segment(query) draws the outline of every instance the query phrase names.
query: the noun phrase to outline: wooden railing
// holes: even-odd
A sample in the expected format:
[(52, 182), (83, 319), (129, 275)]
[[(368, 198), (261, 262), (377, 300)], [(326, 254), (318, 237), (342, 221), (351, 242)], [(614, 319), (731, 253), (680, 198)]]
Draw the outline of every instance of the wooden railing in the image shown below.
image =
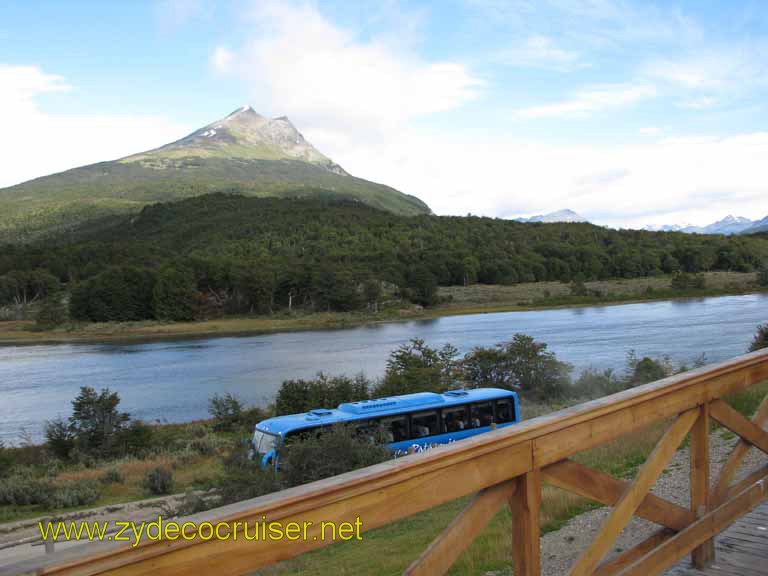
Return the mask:
[[(16, 565), (16, 572), (54, 574), (118, 574), (122, 575), (245, 574), (325, 545), (319, 537), (320, 523), (362, 520), (364, 530), (376, 528), (460, 497), (475, 494), (466, 507), (404, 572), (410, 576), (444, 574), (503, 505), (511, 508), (514, 573), (519, 576), (540, 574), (539, 513), (542, 481), (613, 507), (596, 537), (571, 568), (571, 575), (654, 575), (690, 554), (698, 567), (713, 560), (713, 537), (767, 497), (768, 466), (759, 469), (733, 485), (732, 481), (748, 449), (753, 446), (768, 453), (768, 433), (762, 429), (768, 417), (768, 401), (764, 401), (751, 422), (734, 409), (722, 398), (768, 379), (768, 351), (762, 351), (623, 392), (421, 454), (417, 454), (325, 480), (210, 511), (193, 518), (198, 522), (295, 521), (312, 523), (305, 541), (190, 540), (143, 542), (136, 547), (116, 542), (91, 544), (56, 553), (39, 561)], [(672, 422), (631, 483), (571, 461), (572, 455), (614, 440), (627, 433), (667, 420)], [(690, 509), (648, 493), (686, 436), (690, 436)], [(712, 419), (741, 437), (712, 489), (709, 474), (709, 432)], [(635, 514), (659, 525), (659, 530), (640, 544), (606, 561), (615, 539)]]

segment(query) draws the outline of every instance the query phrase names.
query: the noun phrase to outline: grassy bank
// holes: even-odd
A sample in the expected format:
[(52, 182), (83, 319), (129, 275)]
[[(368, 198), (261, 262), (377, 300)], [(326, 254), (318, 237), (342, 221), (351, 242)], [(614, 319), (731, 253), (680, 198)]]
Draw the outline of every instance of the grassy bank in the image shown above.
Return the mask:
[[(97, 507), (154, 498), (159, 495), (147, 492), (144, 481), (148, 472), (159, 467), (169, 470), (172, 474), (175, 485), (174, 492), (178, 493), (196, 489), (206, 489), (216, 482), (223, 469), (223, 461), (230, 449), (233, 439), (233, 434), (213, 431), (209, 422), (202, 421), (183, 424), (170, 424), (153, 426), (153, 447), (142, 457), (130, 456), (109, 460), (84, 459), (78, 462), (65, 462), (52, 458), (43, 446), (28, 446), (12, 449), (17, 469), (31, 479), (45, 479), (59, 486), (91, 482), (98, 487), (98, 499), (85, 506), (68, 506), (52, 509), (39, 504), (13, 505), (0, 505), (0, 523), (15, 521)], [(111, 473), (120, 480), (107, 482), (103, 480)]]
[(337, 329), (375, 323), (419, 319), (426, 319), (454, 315), (640, 302), (681, 298), (745, 294), (759, 291), (755, 273), (713, 272), (704, 274), (707, 287), (699, 289), (675, 290), (671, 288), (669, 276), (646, 278), (609, 280), (584, 283), (588, 293), (584, 295), (574, 295), (570, 285), (558, 282), (525, 283), (508, 286), (494, 285), (480, 285), (445, 287), (440, 289), (441, 305), (427, 309), (414, 306), (388, 306), (378, 313), (357, 312), (341, 313), (283, 313), (270, 316), (231, 317), (195, 322), (164, 323), (155, 321), (120, 323), (72, 324), (53, 330), (36, 330), (33, 321), (0, 321), (0, 344), (29, 344), (120, 341), (189, 338), (310, 330)]

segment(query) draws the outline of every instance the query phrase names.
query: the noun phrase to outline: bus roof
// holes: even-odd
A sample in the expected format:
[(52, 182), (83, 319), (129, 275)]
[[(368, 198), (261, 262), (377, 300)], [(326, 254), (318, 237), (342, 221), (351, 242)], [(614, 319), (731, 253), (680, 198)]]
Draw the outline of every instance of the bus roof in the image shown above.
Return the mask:
[(441, 394), (426, 392), (366, 400), (341, 404), (335, 409), (316, 409), (303, 413), (273, 417), (259, 422), (256, 426), (257, 430), (279, 435), (284, 435), (293, 431), (318, 426), (417, 411), (494, 399), (517, 396), (515, 392), (496, 388), (480, 388), (465, 390), (452, 390)]

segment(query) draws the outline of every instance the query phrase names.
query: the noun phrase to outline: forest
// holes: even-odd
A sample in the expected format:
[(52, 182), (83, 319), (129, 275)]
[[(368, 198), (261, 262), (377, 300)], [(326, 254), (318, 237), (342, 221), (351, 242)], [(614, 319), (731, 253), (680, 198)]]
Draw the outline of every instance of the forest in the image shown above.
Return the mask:
[(472, 216), (399, 216), (352, 201), (318, 198), (257, 198), (225, 193), (216, 193), (175, 202), (147, 206), (137, 215), (104, 217), (32, 244), (13, 244), (0, 247), (0, 306), (21, 307), (33, 302), (45, 303), (52, 322), (64, 311), (78, 321), (126, 321), (152, 319), (180, 321), (234, 314), (268, 314), (282, 309), (333, 310), (376, 309), (387, 300), (400, 299), (427, 307), (438, 303), (437, 286), (555, 281), (579, 283), (591, 280), (722, 271), (748, 272), (763, 269), (768, 261), (768, 239), (760, 236), (716, 236), (610, 229), (584, 223), (535, 224)]

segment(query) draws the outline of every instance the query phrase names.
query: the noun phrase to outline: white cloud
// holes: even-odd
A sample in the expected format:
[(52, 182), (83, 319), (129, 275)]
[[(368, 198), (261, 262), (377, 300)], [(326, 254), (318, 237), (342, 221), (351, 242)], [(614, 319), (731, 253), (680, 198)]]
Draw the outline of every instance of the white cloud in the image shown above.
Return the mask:
[(210, 60), (211, 65), (218, 73), (225, 74), (232, 72), (237, 57), (235, 53), (224, 46), (217, 46), (211, 55)]
[(641, 68), (641, 74), (649, 78), (667, 83), (673, 86), (693, 91), (700, 91), (734, 93), (744, 93), (753, 88), (766, 85), (768, 70), (768, 44), (757, 42), (744, 42), (730, 44), (726, 46), (713, 46), (709, 44), (705, 47), (700, 46), (690, 51), (682, 51), (681, 55), (674, 58), (655, 59), (645, 63)]
[(583, 90), (575, 94), (572, 98), (558, 102), (518, 109), (515, 114), (519, 117), (529, 119), (581, 116), (587, 115), (609, 109), (624, 107), (655, 97), (657, 93), (656, 89), (652, 84), (616, 84), (600, 86)]
[(681, 108), (695, 110), (703, 110), (708, 109), (714, 107), (717, 103), (716, 99), (711, 97), (703, 96), (705, 97), (694, 98), (678, 102), (677, 106)]
[(756, 218), (768, 215), (768, 133), (747, 134), (728, 138), (668, 138), (640, 144), (604, 146), (540, 144), (500, 137), (479, 137), (411, 130), (395, 143), (373, 147), (361, 147), (335, 151), (336, 159), (353, 172), (374, 180), (383, 181), (405, 192), (419, 196), (439, 214), (477, 214), (505, 217), (547, 212), (568, 207), (600, 223), (616, 226), (642, 226), (649, 223), (688, 221), (708, 224), (734, 211)]
[(655, 126), (647, 126), (649, 127), (644, 127), (639, 129), (639, 133), (646, 135), (654, 135), (658, 134), (662, 132), (662, 128)]
[(61, 76), (43, 73), (37, 66), (10, 66), (0, 64), (0, 84), (4, 87), (0, 94), (0, 110), (6, 110), (9, 116), (31, 109), (33, 105), (33, 99), (38, 93), (65, 92), (72, 89)]
[(585, 63), (581, 61), (581, 56), (578, 52), (566, 50), (556, 45), (552, 38), (540, 35), (531, 35), (520, 45), (501, 52), (497, 56), (502, 62), (512, 66), (527, 68), (536, 68), (560, 70), (569, 70), (585, 66)]
[(146, 116), (80, 115), (73, 116), (48, 114), (41, 110), (36, 101), (39, 95), (55, 92), (71, 92), (73, 97), (77, 92), (62, 77), (44, 72), (39, 67), (0, 65), (0, 125), (3, 129), (3, 136), (0, 140), (0, 156), (3, 160), (3, 168), (0, 172), (0, 188), (32, 178), (86, 164), (116, 158), (157, 146), (178, 138), (188, 131), (185, 127), (176, 125), (162, 118)]
[(200, 19), (210, 19), (214, 11), (214, 5), (212, 0), (160, 0), (155, 7), (155, 15), (157, 23), (161, 29), (167, 32), (172, 32), (182, 27), (192, 21)]
[(371, 135), (391, 132), (410, 120), (435, 113), (453, 109), (477, 97), (483, 83), (460, 62), (423, 60), (409, 51), (393, 45), (392, 40), (357, 38), (351, 31), (335, 26), (313, 6), (267, 1), (254, 4), (251, 39), (241, 48), (233, 53), (219, 47), (212, 58), (215, 66), (221, 70), (223, 60), (227, 69), (249, 83), (255, 107), (269, 114), (287, 114), (308, 130), (336, 131), (343, 127), (347, 132), (354, 130)]

